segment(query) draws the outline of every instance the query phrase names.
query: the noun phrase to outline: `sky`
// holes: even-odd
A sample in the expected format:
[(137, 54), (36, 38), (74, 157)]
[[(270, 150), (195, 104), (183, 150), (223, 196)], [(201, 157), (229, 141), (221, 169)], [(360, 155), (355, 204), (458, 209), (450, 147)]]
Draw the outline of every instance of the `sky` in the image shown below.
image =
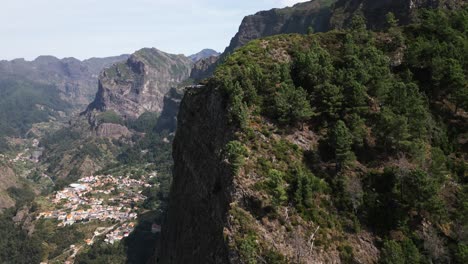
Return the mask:
[(20, 58), (32, 60), (41, 55), (52, 55), (60, 58), (71, 57), (81, 59), (112, 56), (131, 53), (143, 47), (154, 47), (166, 52), (189, 55), (193, 54), (205, 48), (211, 48), (222, 52), (237, 31), (243, 17), (264, 10), (288, 6), (305, 1), (281, 0), (0, 0), (0, 60)]

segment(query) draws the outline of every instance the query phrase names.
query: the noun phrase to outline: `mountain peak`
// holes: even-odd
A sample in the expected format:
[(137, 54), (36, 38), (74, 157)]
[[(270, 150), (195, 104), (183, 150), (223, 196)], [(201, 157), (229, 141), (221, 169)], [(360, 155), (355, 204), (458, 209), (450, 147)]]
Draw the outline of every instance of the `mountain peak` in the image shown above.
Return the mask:
[(200, 60), (208, 58), (214, 56), (219, 56), (220, 54), (220, 53), (212, 49), (203, 49), (203, 50), (195, 54), (188, 56), (189, 60), (190, 59), (194, 62), (200, 61)]

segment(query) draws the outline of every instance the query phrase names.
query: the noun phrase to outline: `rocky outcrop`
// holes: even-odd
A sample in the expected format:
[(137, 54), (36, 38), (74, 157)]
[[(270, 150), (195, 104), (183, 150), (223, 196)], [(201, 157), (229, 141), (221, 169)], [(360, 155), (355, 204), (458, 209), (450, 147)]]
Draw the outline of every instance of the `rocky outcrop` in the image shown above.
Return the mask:
[(137, 118), (145, 112), (161, 112), (163, 108), (163, 103), (164, 95), (168, 92), (171, 87), (175, 87), (189, 77), (192, 62), (183, 55), (173, 55), (154, 49), (145, 48), (133, 54), (126, 62), (116, 64), (102, 72), (99, 78), (99, 86), (95, 99), (88, 107), (85, 114), (89, 114), (96, 110), (102, 112), (111, 110), (125, 118)]
[(280, 34), (295, 33), (306, 33), (310, 27), (316, 32), (322, 32), (328, 30), (328, 21), (331, 13), (330, 9), (331, 5), (334, 1), (324, 0), (316, 0), (298, 4), (293, 7), (289, 7), (281, 9), (275, 9), (259, 12), (254, 15), (248, 16), (243, 19), (238, 32), (231, 41), (230, 45), (225, 51), (225, 53), (230, 53), (236, 49), (248, 43), (249, 41), (263, 37)]
[(178, 128), (173, 147), (173, 155), (175, 163), (173, 183), (171, 191), (169, 210), (166, 223), (163, 227), (161, 248), (159, 250), (159, 263), (228, 263), (228, 249), (223, 237), (223, 229), (227, 222), (227, 214), (230, 201), (232, 185), (232, 178), (228, 164), (224, 160), (222, 148), (232, 138), (232, 131), (228, 124), (225, 103), (221, 94), (215, 90), (207, 88), (195, 88), (186, 92), (179, 115)]
[(129, 55), (121, 55), (121, 56), (102, 58), (94, 58), (82, 61), (72, 58), (59, 59), (52, 56), (41, 56), (33, 61), (27, 61), (23, 59), (17, 59), (10, 61), (0, 61), (0, 79), (13, 79), (18, 80), (25, 79), (40, 84), (52, 85), (56, 86), (60, 98), (71, 105), (74, 111), (81, 110), (91, 102), (96, 92), (96, 84), (98, 80), (99, 73), (105, 68), (113, 64), (127, 59)]
[(111, 138), (115, 139), (119, 139), (123, 137), (127, 137), (131, 136), (131, 132), (128, 129), (128, 128), (122, 125), (109, 123), (104, 123), (99, 125), (96, 129), (96, 133), (98, 137)]
[(219, 56), (212, 56), (201, 60), (196, 63), (192, 69), (190, 78), (196, 80), (201, 80), (206, 78), (212, 75), (219, 59)]
[(429, 0), (381, 0), (377, 1), (373, 0), (339, 0), (335, 5), (333, 9), (333, 14), (330, 20), (330, 28), (343, 28), (348, 25), (352, 17), (356, 14), (362, 14), (366, 17), (368, 28), (373, 29), (380, 29), (384, 28), (386, 23), (385, 16), (390, 12), (394, 13), (400, 24), (405, 25), (411, 22), (415, 17), (416, 11), (425, 8), (443, 8), (454, 9), (466, 4), (466, 1), (460, 0), (443, 0), (439, 1)]

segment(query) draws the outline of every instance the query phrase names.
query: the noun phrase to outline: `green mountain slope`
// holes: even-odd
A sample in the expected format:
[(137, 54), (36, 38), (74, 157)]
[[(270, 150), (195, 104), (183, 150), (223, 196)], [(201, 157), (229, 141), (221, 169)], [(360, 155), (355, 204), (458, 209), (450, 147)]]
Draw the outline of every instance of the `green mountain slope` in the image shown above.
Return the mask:
[(32, 124), (48, 121), (52, 119), (57, 119), (64, 116), (66, 112), (71, 111), (71, 105), (60, 98), (55, 86), (32, 82), (24, 79), (15, 78), (13, 79), (0, 79), (0, 135), (19, 136), (24, 136), (27, 131), (31, 128)]

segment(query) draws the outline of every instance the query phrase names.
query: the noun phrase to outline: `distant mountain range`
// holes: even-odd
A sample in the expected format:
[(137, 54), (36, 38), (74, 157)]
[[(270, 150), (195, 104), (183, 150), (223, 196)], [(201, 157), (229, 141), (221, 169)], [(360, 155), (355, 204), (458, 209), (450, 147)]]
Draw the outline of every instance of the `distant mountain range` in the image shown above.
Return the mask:
[(31, 82), (47, 85), (52, 85), (56, 87), (60, 99), (70, 104), (74, 110), (81, 110), (93, 99), (97, 89), (97, 80), (100, 72), (105, 68), (117, 62), (123, 61), (127, 59), (130, 55), (120, 55), (120, 56), (101, 58), (93, 58), (83, 61), (73, 58), (67, 58), (61, 59), (51, 56), (41, 56), (32, 61), (27, 61), (23, 59), (17, 59), (10, 61), (0, 61), (0, 79), (25, 79)]

